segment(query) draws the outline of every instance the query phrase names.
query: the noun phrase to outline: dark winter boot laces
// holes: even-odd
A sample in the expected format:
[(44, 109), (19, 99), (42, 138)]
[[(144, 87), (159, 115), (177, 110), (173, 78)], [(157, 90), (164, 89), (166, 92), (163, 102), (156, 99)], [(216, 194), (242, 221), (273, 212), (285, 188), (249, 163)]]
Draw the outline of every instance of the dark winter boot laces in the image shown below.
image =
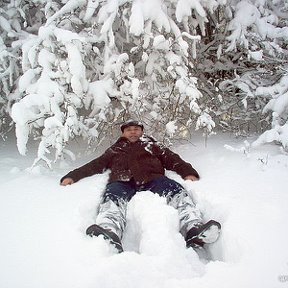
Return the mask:
[(87, 228), (86, 233), (88, 235), (92, 237), (94, 236), (98, 236), (103, 235), (104, 239), (108, 241), (110, 244), (114, 245), (118, 252), (119, 253), (123, 252), (123, 249), (121, 241), (119, 237), (113, 232), (107, 229), (105, 229), (100, 226), (96, 224), (94, 224)]
[(203, 247), (204, 244), (210, 244), (216, 242), (219, 237), (221, 229), (221, 225), (217, 221), (211, 220), (206, 223), (207, 224), (203, 224), (201, 223), (197, 224), (188, 231), (186, 236), (185, 238), (187, 247)]

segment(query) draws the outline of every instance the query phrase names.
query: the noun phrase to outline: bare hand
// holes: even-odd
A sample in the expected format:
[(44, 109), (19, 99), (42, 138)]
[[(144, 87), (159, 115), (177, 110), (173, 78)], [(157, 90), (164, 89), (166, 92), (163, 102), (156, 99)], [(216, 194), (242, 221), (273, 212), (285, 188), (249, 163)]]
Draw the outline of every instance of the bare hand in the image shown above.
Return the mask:
[(74, 183), (74, 180), (71, 178), (64, 178), (61, 183), (62, 186), (70, 185)]
[(189, 175), (185, 177), (184, 180), (198, 181), (200, 179), (196, 177), (197, 176), (191, 175)]

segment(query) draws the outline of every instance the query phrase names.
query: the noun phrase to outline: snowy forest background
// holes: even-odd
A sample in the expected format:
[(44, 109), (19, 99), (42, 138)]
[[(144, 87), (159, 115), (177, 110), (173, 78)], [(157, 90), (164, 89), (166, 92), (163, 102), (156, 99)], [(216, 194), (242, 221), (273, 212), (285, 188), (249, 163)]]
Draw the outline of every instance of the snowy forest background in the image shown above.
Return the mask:
[(25, 156), (28, 140), (39, 142), (35, 164), (42, 159), (49, 165), (66, 155), (74, 157), (73, 151), (69, 151), (69, 144), (74, 138), (82, 137), (90, 148), (98, 144), (107, 136), (112, 137), (119, 133), (119, 123), (128, 118), (140, 118), (149, 132), (161, 141), (189, 138), (189, 131), (202, 130), (206, 136), (220, 129), (244, 136), (254, 133), (260, 134), (254, 145), (269, 142), (279, 143), (284, 151), (288, 149), (288, 3), (284, 0), (102, 0), (2, 0), (0, 4), (0, 131), (3, 141), (16, 131), (18, 151)]

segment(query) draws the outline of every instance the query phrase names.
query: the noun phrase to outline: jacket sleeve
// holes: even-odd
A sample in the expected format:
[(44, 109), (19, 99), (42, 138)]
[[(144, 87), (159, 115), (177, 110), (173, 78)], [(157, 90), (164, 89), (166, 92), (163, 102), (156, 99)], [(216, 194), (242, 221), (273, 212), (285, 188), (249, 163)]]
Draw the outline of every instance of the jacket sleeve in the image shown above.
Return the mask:
[(112, 154), (109, 148), (104, 154), (88, 163), (70, 172), (61, 178), (60, 183), (66, 178), (72, 178), (74, 182), (76, 182), (83, 178), (91, 176), (95, 174), (103, 173), (103, 172), (109, 168), (109, 165)]
[(165, 147), (159, 147), (160, 151), (161, 151), (158, 158), (159, 158), (161, 162), (165, 169), (174, 171), (178, 174), (183, 178), (187, 177), (185, 176), (193, 175), (199, 179), (200, 177), (197, 171), (193, 168), (191, 164), (186, 162), (177, 154), (173, 152), (169, 149)]

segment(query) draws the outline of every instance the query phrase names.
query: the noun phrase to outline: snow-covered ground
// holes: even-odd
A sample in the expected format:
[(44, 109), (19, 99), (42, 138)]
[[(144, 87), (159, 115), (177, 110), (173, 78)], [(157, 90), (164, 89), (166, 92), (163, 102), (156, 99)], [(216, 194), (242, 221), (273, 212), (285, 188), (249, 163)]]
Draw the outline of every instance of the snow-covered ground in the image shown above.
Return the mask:
[(87, 155), (72, 163), (63, 163), (52, 171), (43, 168), (25, 169), (33, 163), (32, 155), (25, 157), (19, 156), (14, 145), (8, 142), (0, 142), (0, 232), (0, 288), (88, 288), (92, 287), (111, 288), (141, 288), (240, 287), (260, 287), (265, 288), (288, 287), (288, 230), (287, 226), (288, 212), (288, 156), (281, 153), (277, 146), (269, 145), (248, 149), (243, 140), (237, 140), (221, 134), (210, 138), (206, 148), (201, 137), (195, 136), (190, 144), (184, 143), (176, 145), (173, 149), (196, 168), (202, 177), (198, 182), (183, 181), (175, 174), (168, 171), (168, 175), (180, 181), (193, 195), (207, 219), (212, 218), (221, 222), (223, 227), (222, 234), (218, 242), (210, 246), (210, 253), (213, 260), (207, 263), (201, 261), (192, 249), (186, 249), (184, 241), (177, 231), (177, 212), (171, 207), (166, 205), (164, 200), (149, 192), (138, 193), (129, 204), (127, 230), (123, 240), (125, 252), (121, 254), (115, 254), (102, 238), (90, 238), (85, 235), (86, 227), (94, 222), (97, 207), (107, 179), (107, 175), (99, 175), (84, 179), (73, 185), (64, 187), (59, 185), (59, 179), (70, 170), (83, 164), (95, 157)]

